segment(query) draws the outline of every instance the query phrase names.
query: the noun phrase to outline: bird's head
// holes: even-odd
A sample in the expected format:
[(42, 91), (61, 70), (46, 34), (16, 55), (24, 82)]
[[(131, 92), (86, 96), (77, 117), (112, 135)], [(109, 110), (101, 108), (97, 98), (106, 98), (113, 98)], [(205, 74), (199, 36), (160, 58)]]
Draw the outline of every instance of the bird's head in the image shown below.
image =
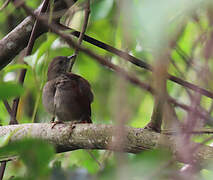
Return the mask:
[(48, 80), (54, 79), (67, 71), (71, 57), (71, 56), (58, 56), (54, 58), (50, 63), (48, 67), (48, 71), (47, 76), (48, 76)]

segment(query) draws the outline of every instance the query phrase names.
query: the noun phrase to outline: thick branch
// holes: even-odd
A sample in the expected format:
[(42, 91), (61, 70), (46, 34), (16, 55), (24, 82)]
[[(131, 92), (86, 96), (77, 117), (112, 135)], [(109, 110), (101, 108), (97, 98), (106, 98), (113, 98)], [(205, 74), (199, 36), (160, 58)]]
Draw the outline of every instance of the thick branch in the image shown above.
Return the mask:
[[(34, 18), (33, 18), (30, 16), (29, 16), (23, 20), (18, 26), (9, 33), (2, 39), (0, 41), (0, 50), (1, 48), (0, 55), (0, 70), (4, 67), (11, 62), (14, 57), (19, 54), (20, 51), (24, 49), (27, 45), (33, 26), (34, 22)], [(54, 8), (54, 12), (63, 10), (70, 6), (75, 2), (78, 0), (69, 0), (69, 3), (67, 7), (67, 4), (62, 0), (55, 0)], [(47, 30), (46, 28), (40, 28), (40, 29), (36, 34), (35, 38), (39, 37), (42, 34), (48, 31)], [(41, 5), (39, 8), (35, 10), (35, 13), (38, 13), (40, 11), (41, 7)], [(62, 13), (61, 16), (63, 15)]]
[[(34, 21), (32, 17), (27, 17), (13, 30), (6, 36), (2, 39), (0, 41), (0, 50), (1, 48), (0, 55), (0, 69), (1, 69), (12, 61), (13, 58), (22, 50), (26, 47), (31, 33)], [(44, 32), (42, 29), (37, 36), (38, 38), (39, 34), (40, 34)]]
[[(80, 149), (86, 149), (115, 150), (121, 147), (110, 147), (110, 146), (115, 138), (113, 138), (113, 131), (117, 129), (111, 125), (107, 125), (81, 124), (76, 124), (74, 128), (70, 123), (62, 124), (57, 124), (53, 129), (51, 123), (35, 123), (31, 124), (24, 124), (18, 125), (0, 126), (0, 137), (5, 135), (15, 130), (18, 131), (11, 137), (10, 142), (11, 142), (23, 139), (25, 137), (40, 138), (49, 142), (53, 144), (56, 148), (58, 152), (62, 152), (75, 150)], [(175, 154), (177, 150), (176, 147), (178, 147), (176, 143), (172, 140), (176, 136), (169, 135), (165, 135), (154, 132), (140, 128), (136, 128), (126, 127), (125, 131), (126, 135), (124, 138), (123, 151), (131, 153), (137, 153), (144, 150), (148, 150), (153, 149), (157, 146), (159, 146), (158, 141), (160, 136), (165, 136), (169, 140), (166, 145), (168, 147), (169, 145)], [(195, 160), (199, 160), (204, 161), (209, 160), (213, 160), (213, 147), (208, 146), (200, 145), (200, 148), (194, 153)], [(179, 161), (187, 163), (185, 160), (182, 159)]]

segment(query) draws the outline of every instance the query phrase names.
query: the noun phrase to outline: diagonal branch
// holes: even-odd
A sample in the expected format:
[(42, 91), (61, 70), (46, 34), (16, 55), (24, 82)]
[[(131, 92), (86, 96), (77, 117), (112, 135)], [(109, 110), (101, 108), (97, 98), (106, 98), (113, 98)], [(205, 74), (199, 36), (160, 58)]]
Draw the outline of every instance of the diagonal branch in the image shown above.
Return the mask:
[[(143, 60), (137, 58), (125, 52), (115, 48), (107, 44), (93, 38), (89, 36), (85, 35), (84, 36), (84, 40), (96, 46), (112, 53), (124, 59), (125, 60), (130, 62), (137, 66), (138, 66), (147, 70), (152, 71), (152, 69), (151, 65), (150, 65)], [(213, 99), (213, 93), (210, 91), (193, 84), (170, 74), (168, 75), (168, 79), (178, 84), (188, 88), (192, 90), (210, 98)], [(74, 36), (79, 37), (80, 33), (81, 32), (75, 31), (74, 30), (71, 34)], [(65, 26), (60, 24), (62, 30), (69, 29), (69, 28)]]
[[(78, 43), (80, 46), (83, 40), (84, 36), (84, 34), (85, 34), (89, 19), (90, 9), (90, 0), (87, 0), (85, 12), (85, 15), (83, 25), (82, 30), (79, 37), (78, 42)], [(71, 61), (70, 66), (68, 70), (69, 70), (70, 73), (77, 57), (79, 51), (77, 47), (75, 50), (73, 59)]]
[[(18, 55), (22, 49), (23, 50), (26, 47), (32, 30), (34, 22), (34, 18), (30, 16), (28, 16), (14, 29), (9, 33), (2, 39), (0, 41), (0, 50), (1, 48), (0, 55), (0, 70), (10, 63), (16, 55)], [(65, 10), (69, 7), (73, 5), (77, 0), (72, 0), (66, 1), (70, 3), (68, 5), (62, 0), (55, 0), (54, 7), (54, 12)], [(36, 38), (43, 34), (44, 33), (48, 31), (45, 27), (41, 27), (39, 31), (36, 34)], [(41, 5), (33, 12), (37, 13), (41, 10)], [(63, 15), (62, 13), (61, 16)]]
[(12, 115), (12, 110), (7, 100), (3, 100), (4, 105), (7, 110), (7, 111), (11, 117)]

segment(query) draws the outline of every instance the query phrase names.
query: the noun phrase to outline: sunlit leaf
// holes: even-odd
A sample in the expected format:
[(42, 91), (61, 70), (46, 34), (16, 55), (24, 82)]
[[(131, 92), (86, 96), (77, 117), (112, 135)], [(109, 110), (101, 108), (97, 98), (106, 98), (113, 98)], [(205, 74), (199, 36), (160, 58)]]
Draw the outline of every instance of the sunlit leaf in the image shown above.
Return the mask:
[(51, 46), (56, 39), (58, 37), (55, 35), (50, 33), (49, 35), (48, 33), (47, 40), (44, 42), (43, 42), (41, 46), (40, 46), (38, 50), (38, 54), (37, 58), (39, 58), (50, 49)]
[(12, 65), (6, 66), (4, 69), (4, 74), (5, 74), (12, 71), (20, 69), (29, 69), (30, 67), (28, 65), (24, 64), (14, 64)]

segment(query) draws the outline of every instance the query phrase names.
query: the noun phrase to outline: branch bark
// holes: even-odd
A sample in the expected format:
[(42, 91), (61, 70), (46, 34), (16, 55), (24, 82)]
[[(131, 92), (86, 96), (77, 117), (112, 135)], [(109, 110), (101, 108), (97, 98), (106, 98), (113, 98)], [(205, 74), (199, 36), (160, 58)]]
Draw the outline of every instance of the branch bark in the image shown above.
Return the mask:
[[(112, 150), (116, 151), (121, 147), (111, 147), (112, 143), (114, 139), (113, 134), (116, 129), (113, 125), (91, 124), (75, 124), (74, 127), (69, 123), (61, 124), (57, 124), (53, 129), (51, 123), (30, 123), (32, 124), (9, 125), (0, 127), (0, 137), (1, 137), (11, 132), (15, 132), (15, 134), (11, 136), (10, 142), (17, 141), (27, 137), (43, 139), (52, 144), (56, 147), (57, 152), (73, 151), (79, 149), (91, 149), (108, 150)], [(165, 146), (171, 148), (175, 156), (179, 146), (173, 139), (178, 135), (170, 135), (162, 134), (150, 131), (145, 129), (139, 128), (125, 127), (125, 132), (124, 143), (122, 146), (124, 152), (133, 153), (138, 153), (144, 150), (150, 150), (155, 148), (159, 146), (164, 146), (158, 142), (160, 136), (164, 136), (169, 140)], [(195, 161), (200, 161), (205, 162), (213, 160), (213, 147), (208, 146), (194, 143), (195, 147), (199, 147), (194, 154)], [(187, 160), (182, 159), (178, 159), (178, 156), (176, 156), (177, 160), (181, 162), (188, 163)]]
[[(35, 19), (30, 16), (28, 16), (14, 29), (9, 33), (2, 39), (0, 41), (0, 50), (1, 48), (0, 55), (0, 70), (3, 68), (12, 61), (15, 56), (19, 54), (21, 50), (22, 50), (27, 46), (33, 26)], [(77, 0), (68, 0), (69, 4), (66, 3), (62, 0), (56, 0), (54, 6), (54, 12), (64, 10), (73, 5)], [(43, 27), (37, 32), (35, 38), (39, 37), (43, 33), (47, 32), (47, 28)], [(41, 6), (41, 4), (34, 12), (36, 13), (40, 12)], [(63, 15), (62, 13), (61, 16)]]

